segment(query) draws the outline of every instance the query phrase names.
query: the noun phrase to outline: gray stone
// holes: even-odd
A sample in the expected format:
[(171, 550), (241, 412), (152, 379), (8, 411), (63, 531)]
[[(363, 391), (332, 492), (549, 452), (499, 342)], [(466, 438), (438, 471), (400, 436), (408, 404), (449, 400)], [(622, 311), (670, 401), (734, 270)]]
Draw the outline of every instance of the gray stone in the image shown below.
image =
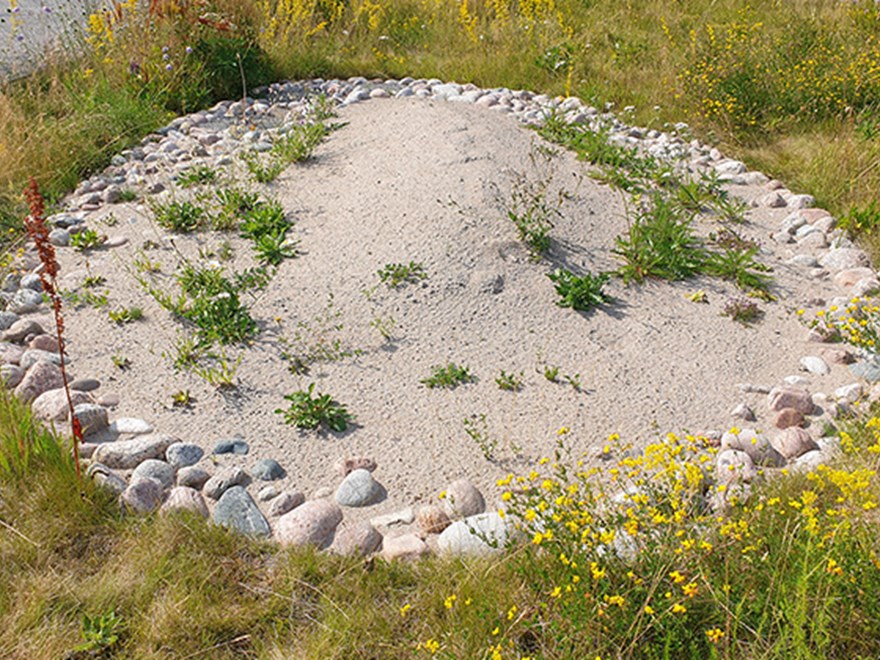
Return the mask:
[(746, 453), (755, 465), (760, 465), (770, 467), (781, 467), (785, 462), (784, 458), (775, 450), (766, 436), (749, 429), (743, 429), (736, 433), (728, 432), (723, 434), (720, 447), (722, 452), (729, 449), (736, 450)]
[(232, 487), (246, 484), (249, 478), (246, 472), (240, 468), (231, 466), (223, 468), (219, 471), (205, 483), (203, 488), (204, 494), (212, 499), (219, 499), (225, 491)]
[(430, 549), (424, 541), (415, 534), (410, 533), (395, 537), (384, 537), (382, 545), (382, 556), (386, 561), (403, 560), (413, 560), (418, 559), (430, 553)]
[(25, 350), (22, 346), (4, 341), (5, 342), (0, 342), (0, 362), (10, 364), (19, 365), (20, 360)]
[(816, 449), (805, 453), (795, 459), (791, 465), (791, 469), (797, 472), (809, 472), (828, 462), (828, 457), (820, 450)]
[[(37, 397), (31, 404), (34, 414), (42, 420), (61, 422), (68, 420), (70, 411), (68, 403), (67, 392), (62, 388), (47, 391)], [(70, 401), (73, 406), (92, 402), (92, 398), (88, 393), (72, 390), (70, 394)]]
[(24, 369), (28, 369), (38, 362), (49, 362), (57, 365), (61, 365), (61, 358), (58, 352), (53, 352), (33, 349), (29, 349), (24, 351), (19, 361), (19, 365)]
[(739, 403), (731, 412), (732, 417), (746, 421), (755, 421), (755, 417), (754, 413), (748, 405), (744, 403)]
[(345, 556), (366, 556), (379, 550), (382, 544), (383, 537), (369, 522), (363, 521), (357, 524), (343, 527), (338, 531), (330, 548), (332, 552)]
[(214, 447), (213, 454), (217, 455), (230, 453), (238, 455), (245, 455), (248, 453), (249, 449), (248, 443), (241, 438), (236, 437), (234, 438), (224, 439), (217, 442)]
[(312, 545), (322, 549), (328, 547), (332, 542), (336, 529), (343, 517), (342, 511), (337, 504), (325, 499), (309, 501), (283, 515), (276, 524), (275, 534), (278, 541), (285, 546), (295, 546)]
[(19, 315), (9, 311), (0, 311), (0, 330), (5, 331), (9, 329), (12, 325), (20, 319)]
[(164, 461), (156, 459), (147, 459), (136, 467), (131, 476), (132, 483), (139, 479), (148, 478), (153, 479), (162, 484), (163, 488), (169, 488), (174, 485), (175, 477), (175, 471), (173, 467)]
[(21, 367), (11, 364), (2, 364), (0, 367), (0, 380), (7, 389), (14, 389), (21, 381), (25, 372)]
[(86, 475), (94, 480), (99, 486), (110, 489), (117, 495), (121, 495), (125, 490), (127, 486), (126, 481), (106, 466), (100, 463), (92, 462), (86, 471)]
[(133, 439), (102, 444), (95, 452), (95, 459), (114, 469), (132, 469), (144, 461), (153, 458), (161, 458), (169, 445), (180, 441), (172, 435), (158, 433), (144, 435)]
[(14, 322), (9, 328), (5, 330), (2, 337), (4, 341), (9, 341), (15, 343), (20, 342), (29, 335), (36, 335), (45, 333), (41, 325), (31, 319), (24, 318)]
[(69, 245), (70, 239), (70, 232), (65, 229), (58, 228), (51, 231), (49, 235), (49, 240), (52, 245), (58, 247), (65, 247)]
[(184, 486), (178, 486), (171, 489), (163, 505), (161, 506), (160, 513), (167, 514), (176, 511), (190, 511), (205, 519), (210, 515), (203, 497), (198, 491), (192, 488)]
[(856, 363), (849, 366), (850, 371), (856, 378), (862, 378), (870, 383), (880, 381), (880, 360), (874, 358), (870, 358)]
[(470, 517), (485, 511), (485, 501), (478, 489), (467, 479), (461, 479), (454, 482), (447, 487), (443, 503), (444, 509), (451, 520)]
[(24, 314), (36, 312), (43, 302), (43, 297), (42, 293), (28, 289), (20, 289), (14, 295), (8, 306), (9, 310), (17, 314)]
[(277, 517), (285, 514), (299, 506), (305, 502), (305, 497), (303, 493), (299, 492), (284, 492), (270, 501), (269, 508), (269, 515), (273, 517)]
[(59, 366), (48, 362), (39, 362), (26, 371), (21, 381), (15, 388), (15, 395), (28, 404), (45, 391), (60, 388), (63, 384), (62, 374)]
[(99, 388), (101, 384), (99, 380), (87, 378), (85, 379), (77, 379), (70, 383), (70, 389), (85, 392), (90, 392)]
[(453, 523), (438, 536), (438, 545), (441, 551), (454, 554), (479, 555), (501, 552), (506, 544), (510, 530), (508, 523), (496, 512), (488, 512), (469, 517)]
[(149, 513), (156, 510), (162, 504), (163, 492), (162, 486), (158, 481), (147, 478), (132, 482), (125, 490), (120, 497), (120, 502), (130, 511), (141, 514)]
[(42, 294), (43, 288), (40, 276), (36, 273), (28, 273), (23, 275), (20, 281), (20, 288), (24, 289), (28, 289)]
[(251, 475), (255, 478), (265, 481), (272, 481), (284, 478), (286, 476), (286, 472), (278, 462), (268, 457), (257, 462), (251, 470)]
[(101, 395), (96, 399), (95, 403), (103, 407), (108, 408), (114, 408), (119, 405), (121, 400), (119, 395), (111, 393), (106, 393)]
[(106, 429), (109, 425), (107, 409), (96, 404), (88, 403), (83, 403), (74, 407), (74, 415), (79, 421), (83, 434), (88, 435), (96, 433)]
[(728, 449), (720, 452), (716, 457), (716, 465), (715, 476), (719, 484), (726, 485), (736, 481), (743, 481), (747, 482), (751, 481), (757, 477), (757, 471), (749, 455), (744, 452), (732, 449)]
[(209, 473), (205, 470), (199, 467), (193, 466), (189, 466), (180, 469), (177, 474), (177, 485), (184, 486), (199, 490), (203, 487), (210, 477)]
[(852, 404), (858, 401), (863, 395), (863, 385), (860, 383), (851, 383), (851, 384), (839, 387), (833, 392), (836, 399)]
[(272, 485), (264, 485), (259, 491), (257, 495), (257, 499), (262, 502), (266, 502), (271, 500), (279, 496), (280, 492), (276, 486)]
[(385, 493), (384, 488), (376, 481), (368, 470), (358, 469), (353, 471), (345, 478), (336, 491), (335, 498), (338, 504), (349, 507), (359, 507), (368, 506), (384, 499)]
[(843, 270), (870, 266), (870, 261), (867, 255), (863, 250), (855, 248), (834, 248), (825, 253), (819, 260), (820, 265), (832, 272), (837, 272)]
[(188, 467), (196, 464), (204, 456), (204, 451), (197, 444), (182, 443), (176, 443), (168, 447), (166, 451), (165, 457), (169, 464), (176, 468)]
[(236, 485), (225, 491), (218, 501), (213, 513), (213, 521), (217, 524), (222, 525), (240, 533), (256, 536), (268, 536), (272, 533), (267, 521), (249, 494), (243, 487)]

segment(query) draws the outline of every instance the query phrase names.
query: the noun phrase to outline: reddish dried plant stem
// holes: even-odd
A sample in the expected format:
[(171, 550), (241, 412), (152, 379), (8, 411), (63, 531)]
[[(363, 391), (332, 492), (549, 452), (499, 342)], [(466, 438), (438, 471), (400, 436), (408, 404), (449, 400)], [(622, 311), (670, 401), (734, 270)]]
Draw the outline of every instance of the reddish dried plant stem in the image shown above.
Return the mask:
[(24, 192), (29, 208), (30, 214), (24, 222), (28, 234), (34, 242), (38, 255), (43, 267), (39, 275), (43, 289), (51, 299), (56, 327), (62, 380), (70, 414), (75, 466), (78, 479), (82, 479), (79, 456), (79, 446), (82, 441), (82, 432), (81, 425), (74, 412), (65, 364), (64, 324), (61, 301), (56, 285), (59, 268), (54, 248), (49, 239), (49, 231), (45, 221), (45, 204), (36, 181), (32, 176)]

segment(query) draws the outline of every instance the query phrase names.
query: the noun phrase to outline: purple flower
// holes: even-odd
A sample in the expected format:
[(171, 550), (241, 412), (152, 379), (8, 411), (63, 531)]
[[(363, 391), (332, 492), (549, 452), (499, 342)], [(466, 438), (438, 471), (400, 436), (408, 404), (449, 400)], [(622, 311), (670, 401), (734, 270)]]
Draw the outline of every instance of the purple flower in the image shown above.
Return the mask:
[(140, 73), (140, 68), (139, 64), (135, 61), (131, 60), (129, 66), (129, 70), (131, 74), (136, 75)]
[(191, 54), (193, 51), (192, 47), (187, 46), (185, 49), (185, 53), (187, 54)]
[(173, 67), (170, 63), (165, 66), (166, 71), (172, 71)]
[(168, 61), (170, 57), (168, 53), (164, 53), (162, 57), (163, 61)]
[(168, 46), (163, 46), (162, 49), (162, 53), (167, 53), (169, 49), (169, 47)]
[(44, 13), (52, 13), (52, 9), (51, 8), (46, 6), (42, 6), (41, 9)]

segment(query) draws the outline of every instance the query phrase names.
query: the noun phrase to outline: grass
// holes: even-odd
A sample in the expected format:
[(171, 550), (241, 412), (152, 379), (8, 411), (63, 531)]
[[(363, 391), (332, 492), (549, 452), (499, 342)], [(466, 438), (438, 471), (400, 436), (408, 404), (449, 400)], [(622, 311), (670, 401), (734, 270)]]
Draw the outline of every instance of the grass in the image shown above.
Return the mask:
[[(666, 657), (673, 648), (679, 657), (875, 657), (880, 651), (880, 573), (875, 560), (880, 549), (875, 520), (878, 423), (872, 415), (846, 423), (842, 436), (845, 462), (804, 475), (772, 480), (756, 488), (752, 499), (712, 516), (701, 510), (705, 476), (684, 466), (710, 453), (698, 439), (671, 437), (650, 445), (646, 454), (631, 453), (613, 437), (607, 442), (619, 485), (574, 469), (563, 448), (544, 468), (502, 480), (508, 516), (523, 527), (516, 551), (500, 557), (464, 560), (438, 557), (411, 563), (341, 557), (308, 549), (288, 550), (234, 533), (185, 513), (145, 518), (122, 516), (111, 495), (85, 482), (81, 491), (68, 456), (52, 435), (29, 423), (27, 409), (0, 392), (0, 482), (5, 496), (0, 509), (0, 577), (6, 587), (0, 597), (1, 654), (5, 657), (61, 657), (81, 646), (142, 658), (160, 647), (182, 656), (210, 653), (211, 657), (410, 657), (414, 654), (454, 657), (546, 657)], [(626, 549), (630, 532), (640, 553), (609, 553), (610, 545)], [(613, 500), (613, 494), (642, 483), (633, 499)]]
[(407, 263), (389, 263), (384, 265), (377, 273), (381, 282), (385, 284), (390, 288), (396, 289), (410, 283), (417, 283), (429, 277), (423, 265), (413, 261)]

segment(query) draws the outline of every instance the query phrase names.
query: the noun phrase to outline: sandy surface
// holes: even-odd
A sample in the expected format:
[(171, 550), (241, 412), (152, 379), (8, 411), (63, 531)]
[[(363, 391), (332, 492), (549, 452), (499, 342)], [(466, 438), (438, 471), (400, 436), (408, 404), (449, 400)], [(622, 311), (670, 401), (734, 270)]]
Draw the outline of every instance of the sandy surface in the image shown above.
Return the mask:
[[(568, 442), (577, 453), (594, 451), (612, 431), (643, 444), (668, 431), (726, 429), (735, 421), (729, 414), (737, 403), (748, 402), (759, 416), (758, 427), (768, 427), (766, 396), (739, 392), (740, 382), (774, 386), (797, 371), (800, 358), (813, 352), (793, 311), (813, 299), (838, 295), (829, 281), (806, 278), (806, 270), (784, 265), (791, 253), (768, 240), (789, 209), (751, 210), (741, 232), (765, 244), (762, 260), (774, 268), (776, 303), (762, 305), (766, 318), (749, 328), (720, 315), (726, 300), (737, 293), (732, 285), (708, 279), (625, 287), (615, 280), (606, 288), (618, 301), (587, 314), (560, 308), (547, 273), (557, 266), (596, 272), (620, 265), (610, 248), (626, 227), (622, 196), (586, 177), (586, 167), (564, 151), (554, 158), (555, 181), (572, 193), (554, 230), (549, 259), (535, 263), (520, 244), (497, 199), (509, 197), (511, 171), (527, 172), (537, 136), (504, 115), (461, 104), (416, 100), (376, 100), (341, 109), (346, 126), (332, 133), (309, 164), (294, 166), (267, 188), (295, 218), (292, 234), (300, 240), (301, 257), (284, 262), (270, 286), (251, 307), (264, 329), (241, 360), (238, 390), (223, 395), (190, 373), (175, 373), (167, 356), (181, 327), (139, 288), (130, 266), (145, 238), (160, 238), (163, 232), (131, 205), (116, 205), (117, 226), (107, 232), (129, 236), (128, 245), (84, 256), (69, 249), (59, 250), (64, 272), (82, 271), (88, 259), (90, 272), (107, 277), (111, 307), (140, 305), (147, 319), (118, 328), (102, 312), (88, 308), (68, 315), (69, 347), (77, 375), (100, 378), (103, 392), (118, 393), (122, 401), (110, 417), (141, 416), (161, 430), (210, 449), (216, 440), (240, 433), (251, 445), (248, 457), (220, 457), (217, 462), (248, 467), (260, 458), (275, 457), (289, 472), (281, 486), (310, 492), (339, 484), (331, 466), (340, 457), (370, 456), (379, 463), (374, 476), (387, 488), (388, 498), (363, 515), (374, 515), (432, 498), (454, 478), (469, 477), (494, 501), (495, 479), (553, 452), (559, 427), (570, 427)], [(286, 394), (312, 383), (346, 405), (358, 424), (343, 434), (300, 433), (274, 414)], [(360, 355), (314, 366), (307, 376), (292, 375), (280, 355), (279, 336), (292, 341), (299, 323), (310, 324), (309, 341), (336, 340)], [(447, 360), (469, 367), (479, 381), (450, 391), (428, 389), (418, 382)], [(393, 291), (380, 284), (376, 271), (388, 262), (422, 262), (430, 278)], [(497, 441), (496, 460), (490, 463), (465, 431), (463, 419), (484, 414), (488, 436)], [(175, 239), (178, 250), (192, 258), (229, 237), (204, 233)], [(834, 366), (831, 376), (811, 377), (813, 392), (854, 381), (844, 366)], [(559, 366), (561, 375), (579, 375), (583, 390), (547, 381), (539, 371), (542, 364)], [(168, 247), (146, 253), (169, 278), (179, 257)], [(501, 391), (495, 381), (502, 370), (524, 375), (522, 392)], [(331, 294), (340, 330), (316, 331)], [(387, 343), (370, 324), (376, 317), (395, 319), (394, 340)], [(171, 407), (171, 394), (188, 388), (196, 402), (188, 411)], [(234, 237), (238, 269), (251, 264), (247, 243)], [(129, 357), (133, 368), (121, 373), (110, 361), (114, 353)], [(684, 294), (705, 289), (709, 304), (690, 303)], [(767, 191), (738, 185), (735, 192), (748, 198)], [(718, 229), (707, 219), (699, 231)], [(491, 292), (500, 277), (504, 288)]]

